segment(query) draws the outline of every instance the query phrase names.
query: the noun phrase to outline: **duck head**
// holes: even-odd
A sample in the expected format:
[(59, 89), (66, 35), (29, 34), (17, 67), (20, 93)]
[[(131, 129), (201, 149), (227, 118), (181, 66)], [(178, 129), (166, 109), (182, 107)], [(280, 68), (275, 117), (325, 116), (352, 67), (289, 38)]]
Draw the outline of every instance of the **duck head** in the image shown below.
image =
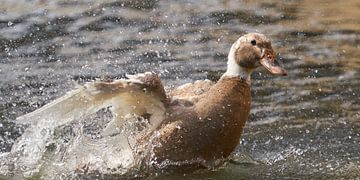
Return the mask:
[(275, 57), (275, 54), (272, 48), (270, 39), (268, 39), (265, 35), (258, 33), (250, 33), (240, 37), (232, 46), (229, 53), (228, 58), (228, 65), (227, 70), (224, 76), (239, 76), (249, 81), (251, 73), (257, 68), (261, 66), (265, 67), (271, 74), (278, 75), (287, 75), (286, 70), (281, 67)]

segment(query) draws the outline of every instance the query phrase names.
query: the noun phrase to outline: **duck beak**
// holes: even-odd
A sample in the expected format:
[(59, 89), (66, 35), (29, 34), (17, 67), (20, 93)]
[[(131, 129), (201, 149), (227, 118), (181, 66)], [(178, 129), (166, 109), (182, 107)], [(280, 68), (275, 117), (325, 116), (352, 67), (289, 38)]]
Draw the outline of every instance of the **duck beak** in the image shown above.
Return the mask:
[(265, 49), (263, 52), (262, 58), (260, 60), (260, 64), (266, 68), (271, 74), (277, 75), (281, 75), (286, 76), (287, 74), (286, 70), (280, 66), (279, 62), (275, 59), (275, 56), (273, 51), (268, 49)]

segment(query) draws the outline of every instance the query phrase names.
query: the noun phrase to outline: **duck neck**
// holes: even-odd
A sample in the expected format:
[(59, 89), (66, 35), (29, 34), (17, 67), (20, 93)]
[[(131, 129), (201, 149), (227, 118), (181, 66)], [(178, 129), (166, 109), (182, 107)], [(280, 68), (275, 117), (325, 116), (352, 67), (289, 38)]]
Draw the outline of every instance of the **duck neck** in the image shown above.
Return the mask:
[(240, 44), (239, 42), (233, 44), (228, 55), (227, 67), (227, 71), (224, 73), (222, 77), (240, 77), (240, 78), (245, 80), (249, 83), (251, 82), (250, 77), (251, 77), (251, 73), (252, 71), (246, 68), (242, 67), (237, 63), (235, 58), (236, 56), (236, 50)]

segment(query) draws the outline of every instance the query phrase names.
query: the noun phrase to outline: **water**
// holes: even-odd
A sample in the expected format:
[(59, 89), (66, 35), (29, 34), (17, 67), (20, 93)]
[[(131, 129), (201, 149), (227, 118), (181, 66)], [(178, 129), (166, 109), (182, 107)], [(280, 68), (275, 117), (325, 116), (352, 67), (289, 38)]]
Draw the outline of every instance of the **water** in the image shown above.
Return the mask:
[(23, 131), (23, 127), (14, 124), (14, 118), (32, 111), (61, 96), (74, 87), (74, 82), (81, 83), (102, 76), (121, 77), (126, 73), (133, 73), (154, 70), (158, 72), (168, 87), (174, 86), (204, 78), (215, 80), (224, 72), (227, 53), (232, 43), (244, 32), (261, 32), (272, 38), (274, 47), (288, 72), (288, 77), (271, 77), (262, 69), (253, 74), (252, 88), (253, 100), (250, 118), (234, 156), (239, 160), (214, 171), (202, 171), (190, 174), (172, 174), (150, 177), (156, 179), (178, 178), (203, 179), (207, 178), (220, 179), (231, 179), (248, 178), (256, 176), (266, 178), (360, 178), (360, 68), (359, 53), (360, 39), (359, 2), (355, 0), (343, 2), (314, 0), (310, 1), (232, 1), (228, 0), (200, 1), (117, 1), (109, 0), (100, 2), (88, 0), (74, 1), (49, 1), (45, 0), (17, 1), (3, 0), (0, 4), (0, 151), (4, 153), (9, 151), (14, 141)]

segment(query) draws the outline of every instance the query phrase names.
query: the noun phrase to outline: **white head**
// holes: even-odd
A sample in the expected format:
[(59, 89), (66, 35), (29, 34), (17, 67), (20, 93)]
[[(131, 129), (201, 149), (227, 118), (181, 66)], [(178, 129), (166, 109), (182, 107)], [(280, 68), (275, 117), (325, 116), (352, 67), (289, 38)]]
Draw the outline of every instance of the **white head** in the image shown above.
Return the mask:
[(250, 81), (250, 76), (253, 70), (262, 65), (267, 69), (270, 73), (280, 75), (287, 75), (286, 71), (281, 67), (279, 65), (275, 58), (274, 52), (271, 45), (271, 41), (265, 35), (257, 33), (250, 33), (240, 37), (232, 46), (228, 55), (227, 70), (223, 76), (239, 76), (249, 81)]

